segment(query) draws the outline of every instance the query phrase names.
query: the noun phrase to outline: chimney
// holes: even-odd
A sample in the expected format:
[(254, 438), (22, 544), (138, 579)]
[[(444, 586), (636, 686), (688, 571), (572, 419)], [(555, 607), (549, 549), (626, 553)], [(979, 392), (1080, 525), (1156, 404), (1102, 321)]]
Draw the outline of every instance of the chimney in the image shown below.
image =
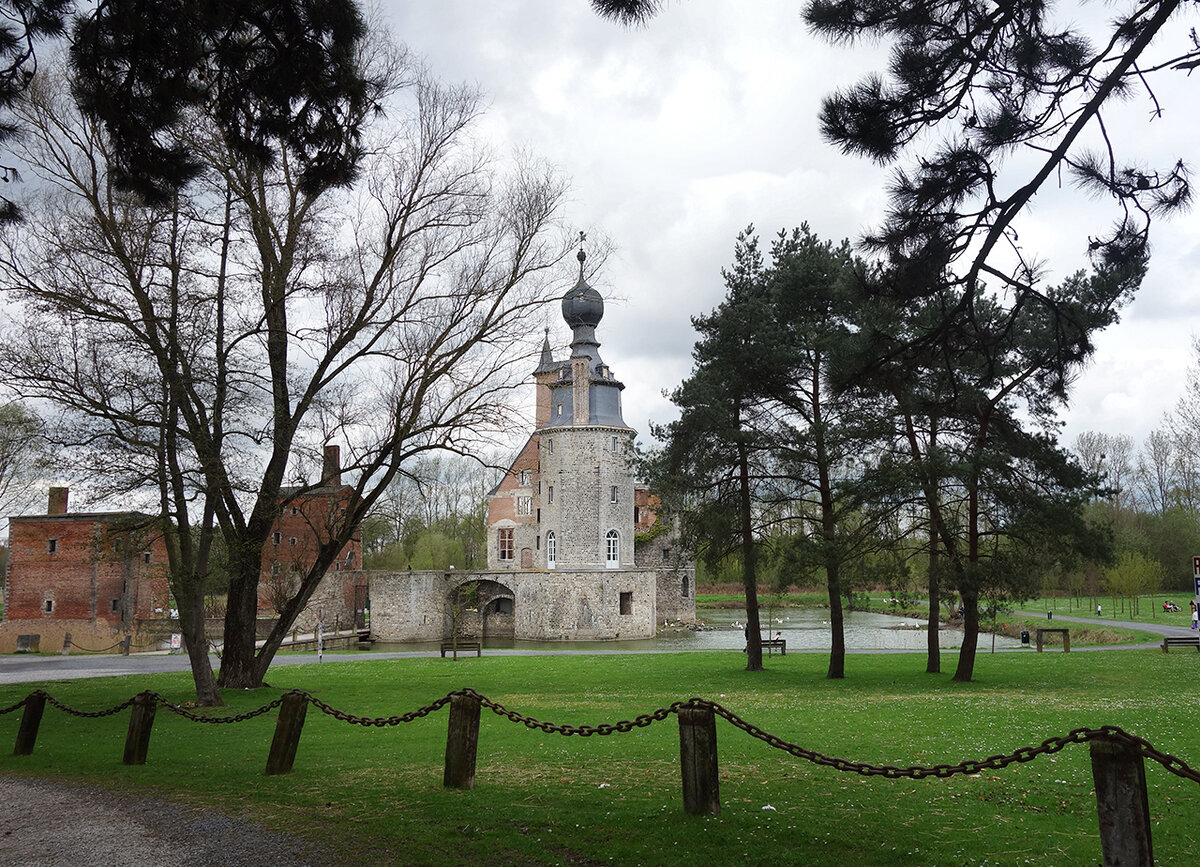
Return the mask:
[(69, 489), (65, 487), (49, 487), (48, 510), (48, 515), (63, 515), (68, 513), (68, 505)]
[(340, 458), (340, 447), (336, 445), (328, 445), (324, 447), (322, 478), (322, 485), (336, 487), (341, 487)]

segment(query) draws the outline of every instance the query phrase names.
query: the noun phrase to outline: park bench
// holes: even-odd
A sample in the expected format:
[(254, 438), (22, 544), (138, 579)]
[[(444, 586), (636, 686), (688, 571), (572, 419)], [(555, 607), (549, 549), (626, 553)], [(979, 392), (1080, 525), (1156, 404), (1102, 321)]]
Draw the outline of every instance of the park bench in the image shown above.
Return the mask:
[(448, 651), (457, 652), (462, 652), (475, 651), (477, 656), (481, 656), (481, 642), (442, 642), (440, 646), (441, 656), (445, 657)]
[(761, 641), (761, 646), (766, 649), (769, 655), (772, 653), (773, 649), (777, 648), (781, 650), (781, 655), (786, 655), (786, 639), (765, 639)]
[(1200, 635), (1194, 635), (1192, 636), (1165, 636), (1161, 646), (1164, 653), (1169, 652), (1169, 648), (1173, 646), (1189, 647), (1196, 647), (1200, 652)]

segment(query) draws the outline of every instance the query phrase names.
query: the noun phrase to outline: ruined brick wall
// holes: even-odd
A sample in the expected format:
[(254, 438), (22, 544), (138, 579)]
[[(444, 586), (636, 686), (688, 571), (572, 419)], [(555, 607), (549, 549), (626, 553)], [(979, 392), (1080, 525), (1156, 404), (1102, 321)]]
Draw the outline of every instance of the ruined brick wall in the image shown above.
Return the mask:
[(5, 590), (5, 620), (65, 620), (108, 623), (114, 627), (132, 628), (135, 620), (163, 614), (168, 606), (166, 550), (161, 537), (147, 529), (127, 530), (122, 528), (135, 518), (128, 513), (83, 513), (17, 517), (10, 519), (11, 559)]

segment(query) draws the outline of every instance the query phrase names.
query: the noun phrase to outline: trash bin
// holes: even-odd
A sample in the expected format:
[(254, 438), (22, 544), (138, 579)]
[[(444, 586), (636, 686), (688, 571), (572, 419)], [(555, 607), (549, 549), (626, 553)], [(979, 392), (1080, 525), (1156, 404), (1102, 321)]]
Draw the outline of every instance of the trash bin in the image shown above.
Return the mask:
[(1030, 645), (1030, 634), (1028, 630), (1022, 630), (1020, 633), (1020, 640), (1022, 645)]

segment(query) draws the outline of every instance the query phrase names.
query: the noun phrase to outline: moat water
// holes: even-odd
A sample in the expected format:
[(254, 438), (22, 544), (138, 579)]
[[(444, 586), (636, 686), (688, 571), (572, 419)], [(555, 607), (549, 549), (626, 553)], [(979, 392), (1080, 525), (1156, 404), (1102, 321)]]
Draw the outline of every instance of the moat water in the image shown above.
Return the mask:
[[(685, 651), (740, 650), (745, 646), (744, 627), (747, 613), (742, 609), (702, 609), (699, 616), (705, 627), (696, 631), (687, 628), (661, 630), (654, 639), (589, 642), (533, 641), (507, 639), (488, 639), (483, 648), (494, 650), (557, 650), (586, 652), (605, 651)], [(847, 650), (899, 650), (924, 651), (927, 645), (925, 622), (872, 612), (848, 611), (843, 619)], [(777, 631), (786, 640), (788, 651), (828, 651), (830, 646), (828, 611), (823, 609), (779, 609), (769, 612), (764, 607), (760, 613), (764, 637), (773, 637)], [(404, 651), (439, 650), (438, 642), (395, 643), (378, 641), (372, 648), (379, 651)], [(941, 628), (939, 632), (939, 645), (945, 649), (957, 649), (962, 643), (962, 631)], [(995, 636), (996, 649), (1020, 647), (1020, 641), (1004, 636)], [(979, 650), (984, 653), (992, 648), (992, 635), (980, 633)]]

